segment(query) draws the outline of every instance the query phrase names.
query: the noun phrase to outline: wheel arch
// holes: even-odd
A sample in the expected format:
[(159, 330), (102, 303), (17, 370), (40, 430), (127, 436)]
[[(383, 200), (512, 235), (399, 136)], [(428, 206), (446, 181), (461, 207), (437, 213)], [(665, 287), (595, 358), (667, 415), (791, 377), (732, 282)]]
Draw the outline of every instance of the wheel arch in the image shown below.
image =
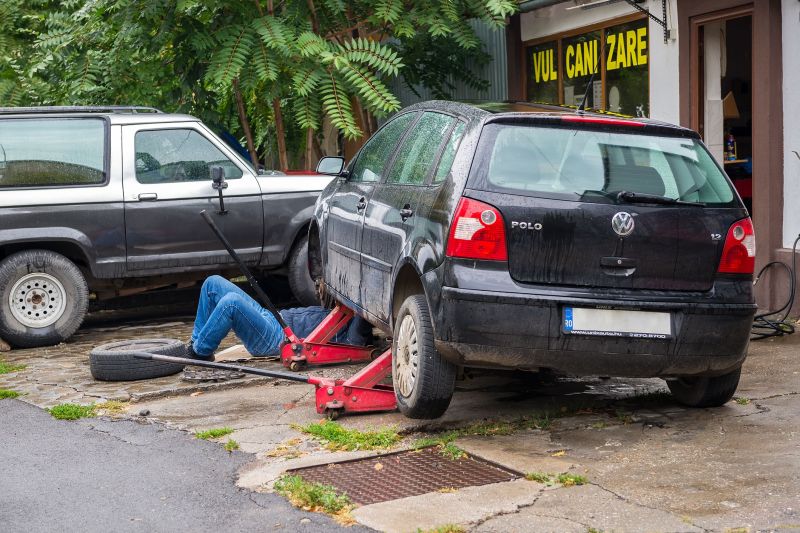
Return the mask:
[(22, 241), (0, 244), (0, 260), (4, 259), (12, 254), (24, 251), (35, 250), (45, 250), (57, 253), (62, 255), (74, 263), (85, 273), (93, 273), (93, 263), (85, 249), (78, 242), (71, 240), (46, 240), (40, 241), (37, 240), (33, 241)]
[(391, 326), (394, 327), (394, 321), (404, 301), (410, 296), (417, 294), (423, 295), (427, 302), (428, 298), (422, 280), (422, 276), (416, 265), (412, 261), (408, 260), (399, 266), (393, 283), (391, 296), (389, 321)]

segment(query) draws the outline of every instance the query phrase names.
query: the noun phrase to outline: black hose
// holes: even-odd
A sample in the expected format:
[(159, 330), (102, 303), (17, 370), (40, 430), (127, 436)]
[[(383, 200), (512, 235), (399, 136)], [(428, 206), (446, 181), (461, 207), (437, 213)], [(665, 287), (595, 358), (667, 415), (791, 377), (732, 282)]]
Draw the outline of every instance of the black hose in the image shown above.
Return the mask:
[[(762, 276), (769, 268), (779, 265), (785, 269), (789, 275), (790, 287), (790, 294), (786, 303), (779, 309), (756, 315), (753, 322), (751, 340), (760, 340), (766, 338), (781, 336), (794, 333), (795, 331), (795, 325), (787, 320), (793, 306), (796, 290), (796, 253), (800, 235), (798, 235), (793, 244), (792, 251), (792, 263), (791, 268), (783, 262), (775, 261), (766, 264), (759, 272), (754, 281), (754, 285), (758, 283)], [(778, 319), (777, 316), (782, 313), (784, 314)]]

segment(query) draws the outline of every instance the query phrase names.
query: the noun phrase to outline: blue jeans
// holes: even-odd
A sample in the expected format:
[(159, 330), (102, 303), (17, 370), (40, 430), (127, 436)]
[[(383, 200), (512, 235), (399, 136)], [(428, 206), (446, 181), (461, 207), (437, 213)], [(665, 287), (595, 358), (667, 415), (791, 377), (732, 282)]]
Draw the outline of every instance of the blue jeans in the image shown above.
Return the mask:
[(279, 323), (269, 311), (263, 308), (252, 298), (231, 282), (215, 274), (206, 279), (203, 283), (191, 340), (195, 353), (202, 357), (211, 357), (218, 346), (232, 329), (249, 353), (256, 356), (267, 355), (276, 353), (285, 336)]

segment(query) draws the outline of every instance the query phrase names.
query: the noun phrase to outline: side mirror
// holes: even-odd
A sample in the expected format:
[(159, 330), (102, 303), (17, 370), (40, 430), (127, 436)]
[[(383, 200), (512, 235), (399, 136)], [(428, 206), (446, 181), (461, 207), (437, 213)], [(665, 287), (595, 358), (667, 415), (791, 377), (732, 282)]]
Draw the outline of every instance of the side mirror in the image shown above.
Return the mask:
[(225, 180), (224, 175), (224, 169), (220, 166), (211, 166), (212, 188), (218, 191), (219, 208), (218, 214), (223, 215), (228, 213), (224, 206), (223, 194), (222, 190), (228, 188), (228, 184)]
[(228, 186), (224, 176), (224, 169), (220, 166), (212, 166), (211, 169), (212, 184), (212, 188), (216, 190), (221, 190), (227, 188)]
[(317, 165), (316, 170), (317, 173), (335, 176), (339, 176), (344, 168), (345, 161), (343, 157), (335, 156), (327, 156), (322, 158), (321, 158)]

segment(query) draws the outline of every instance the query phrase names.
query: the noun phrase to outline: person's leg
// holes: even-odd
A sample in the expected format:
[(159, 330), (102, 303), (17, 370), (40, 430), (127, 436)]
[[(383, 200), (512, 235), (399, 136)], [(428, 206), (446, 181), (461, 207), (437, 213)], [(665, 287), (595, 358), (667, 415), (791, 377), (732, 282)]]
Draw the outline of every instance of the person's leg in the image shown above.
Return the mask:
[(242, 291), (231, 291), (219, 299), (202, 327), (193, 340), (193, 350), (201, 357), (210, 357), (228, 333), (233, 330), (250, 354), (257, 355), (264, 355), (275, 351), (284, 337), (282, 329), (276, 319)]
[(228, 280), (218, 275), (212, 275), (205, 280), (202, 286), (193, 330), (191, 338), (192, 344), (197, 339), (199, 334), (208, 322), (209, 318), (223, 297), (228, 294), (238, 294), (251, 301), (250, 304), (260, 311), (260, 306), (242, 290), (237, 286)]

